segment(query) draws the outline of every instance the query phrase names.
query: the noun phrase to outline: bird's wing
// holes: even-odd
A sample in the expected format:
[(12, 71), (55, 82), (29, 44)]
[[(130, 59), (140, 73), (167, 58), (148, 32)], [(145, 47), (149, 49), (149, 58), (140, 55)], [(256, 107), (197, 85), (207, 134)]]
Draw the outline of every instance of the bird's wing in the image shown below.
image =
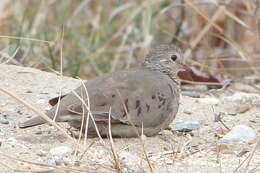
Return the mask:
[[(110, 117), (110, 121), (112, 124), (116, 124), (120, 123), (124, 124), (128, 124), (128, 122), (123, 120), (121, 120), (115, 117), (108, 112), (106, 111), (91, 111), (91, 115), (90, 113), (89, 116), (93, 116), (94, 120), (98, 122), (98, 121), (101, 122), (107, 122), (108, 124), (109, 120), (109, 115)], [(74, 114), (81, 115), (85, 114), (84, 115), (88, 114), (88, 111), (84, 110), (86, 109), (82, 107), (84, 106), (79, 107), (81, 106), (76, 106), (72, 104), (71, 106), (70, 104), (67, 108), (68, 111)]]
[[(151, 126), (155, 125), (166, 119), (163, 117), (159, 120), (156, 119), (160, 114), (164, 113), (163, 106), (166, 109), (170, 99), (171, 95), (169, 87), (167, 82), (163, 82), (164, 79), (159, 82), (155, 80), (156, 78), (149, 73), (148, 76), (143, 76), (147, 73), (129, 72), (125, 72), (123, 76), (115, 74), (111, 77), (107, 77), (101, 80), (99, 84), (96, 79), (95, 83), (91, 83), (91, 82), (87, 85), (88, 89), (90, 105), (90, 109), (95, 120), (108, 121), (109, 114), (109, 110), (111, 107), (111, 120), (116, 122), (123, 123), (132, 124), (136, 126)], [(67, 108), (68, 111), (75, 114), (87, 114), (87, 109), (84, 110), (81, 102), (76, 104), (70, 104)], [(164, 102), (160, 100), (158, 93), (164, 94), (166, 104), (162, 105), (162, 109), (158, 108)], [(153, 100), (153, 94), (157, 98)], [(163, 114), (162, 116), (167, 116), (167, 114)]]
[(66, 94), (64, 95), (58, 96), (53, 98), (49, 100), (49, 103), (51, 106), (55, 106), (58, 102), (60, 100), (64, 97), (66, 96)]

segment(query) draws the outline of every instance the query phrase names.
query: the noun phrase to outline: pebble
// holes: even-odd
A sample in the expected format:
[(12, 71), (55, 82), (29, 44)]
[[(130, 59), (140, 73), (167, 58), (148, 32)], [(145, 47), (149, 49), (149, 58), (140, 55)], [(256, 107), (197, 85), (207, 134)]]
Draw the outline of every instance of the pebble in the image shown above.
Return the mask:
[(143, 133), (140, 137), (140, 139), (144, 141), (147, 140), (147, 135), (146, 137)]
[(259, 76), (255, 75), (251, 75), (249, 76), (245, 76), (244, 79), (247, 83), (251, 84), (255, 84), (260, 82), (260, 80)]
[(192, 112), (187, 110), (184, 110), (183, 113), (190, 115), (192, 114)]
[(11, 138), (6, 138), (8, 139), (4, 142), (7, 142), (11, 144), (16, 144), (17, 142), (17, 140), (13, 137), (9, 137)]
[(196, 100), (200, 103), (205, 103), (211, 105), (218, 105), (220, 102), (220, 100), (216, 98), (200, 98)]
[(182, 91), (182, 93), (181, 91), (182, 95), (191, 97), (196, 98), (200, 98), (200, 94), (198, 93), (191, 92), (187, 91)]
[(64, 158), (57, 156), (53, 156), (50, 158), (48, 158), (47, 162), (50, 164), (59, 166), (63, 165), (67, 166), (65, 165), (68, 165), (72, 163), (70, 159), (64, 157)]
[(248, 103), (258, 103), (260, 99), (260, 95), (259, 94), (247, 93), (241, 92), (237, 92), (231, 96), (225, 96), (221, 98), (223, 101), (230, 102)]
[(234, 127), (233, 127), (230, 132), (229, 132), (221, 139), (219, 140), (220, 144), (240, 143), (251, 143), (255, 141), (257, 137), (257, 135), (254, 129), (245, 125), (238, 125)]
[(9, 121), (5, 119), (0, 119), (0, 123), (3, 124), (9, 124)]
[(186, 121), (178, 121), (174, 124), (172, 129), (173, 131), (184, 132), (189, 132), (193, 130), (199, 129), (201, 125), (198, 121), (195, 121), (190, 120)]
[(119, 156), (118, 154), (120, 160), (125, 164), (129, 166), (139, 164), (140, 160), (141, 159), (137, 156), (129, 152), (123, 151), (120, 153), (119, 152)]
[(70, 147), (64, 146), (60, 146), (58, 147), (53, 148), (50, 150), (50, 154), (54, 156), (62, 156), (68, 154), (72, 152), (72, 149)]
[(36, 103), (39, 104), (44, 104), (45, 102), (45, 100), (43, 99), (39, 99), (39, 101), (38, 99)]
[(234, 109), (236, 109), (235, 112), (241, 114), (242, 114), (250, 110), (251, 108), (251, 106), (247, 104), (242, 104), (244, 105), (236, 105), (238, 106)]

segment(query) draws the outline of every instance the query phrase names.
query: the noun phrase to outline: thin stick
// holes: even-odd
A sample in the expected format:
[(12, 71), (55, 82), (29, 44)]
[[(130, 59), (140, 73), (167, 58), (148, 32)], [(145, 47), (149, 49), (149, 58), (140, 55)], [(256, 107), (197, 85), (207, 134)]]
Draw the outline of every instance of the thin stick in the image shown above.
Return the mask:
[[(212, 26), (216, 26), (214, 25), (212, 25), (217, 19), (223, 15), (223, 9), (225, 8), (224, 6), (220, 6), (212, 17), (209, 20), (212, 22), (207, 23), (201, 31), (191, 43), (190, 45), (191, 49), (186, 50), (184, 54), (184, 57), (190, 61), (192, 59), (188, 59), (191, 55), (192, 49), (194, 49), (198, 44), (204, 36), (210, 29)], [(225, 3), (227, 4), (232, 1), (230, 0), (228, 0)], [(187, 5), (191, 4), (190, 6), (193, 7), (195, 6), (192, 4), (190, 3)], [(216, 29), (219, 28), (218, 26)], [(202, 16), (205, 17), (205, 15)], [(193, 59), (192, 61), (194, 62)]]
[(10, 39), (23, 40), (35, 41), (49, 44), (53, 43), (55, 41), (49, 41), (37, 39), (24, 37), (9, 36), (6, 36), (0, 35), (0, 38), (6, 38)]
[[(127, 116), (127, 119), (128, 121), (135, 131), (138, 137), (139, 136), (140, 136), (137, 128), (139, 128), (135, 126), (131, 120), (130, 115), (123, 100), (122, 96), (118, 89), (116, 89), (116, 93), (117, 92), (122, 103)], [(145, 150), (144, 143), (142, 139), (140, 137), (140, 140), (143, 152), (145, 156), (145, 160), (146, 160), (149, 166), (151, 172), (154, 172), (153, 169), (152, 165)], [(142, 127), (142, 133), (143, 131), (143, 125)], [(142, 134), (143, 136), (143, 133)]]
[[(78, 96), (78, 100), (79, 98), (80, 100), (84, 105), (87, 109), (87, 110), (90, 114), (90, 116), (92, 120), (95, 127), (95, 129), (97, 133), (98, 137), (99, 137), (103, 144), (105, 143), (102, 138), (100, 134), (97, 126), (95, 122), (95, 120), (92, 114), (88, 105), (86, 105), (86, 104), (83, 98), (82, 98), (74, 91), (72, 91), (73, 95), (74, 93), (77, 98)], [(84, 87), (86, 86), (84, 85), (83, 85)]]
[[(82, 116), (83, 114), (80, 128), (80, 132), (78, 133), (80, 133), (77, 141), (77, 145), (75, 146), (74, 159), (75, 161), (76, 159), (76, 157), (79, 150), (80, 142), (82, 135), (83, 128), (84, 124), (84, 120), (85, 116), (84, 117), (85, 113), (85, 108), (83, 104), (82, 105)], [(81, 89), (81, 95), (83, 95), (83, 91)], [(84, 146), (85, 148), (85, 143)]]
[(9, 165), (5, 163), (0, 160), (0, 165), (1, 165), (6, 168), (13, 171), (26, 172), (37, 172), (35, 171), (22, 169), (18, 169), (14, 168)]
[(111, 130), (111, 106), (109, 109), (109, 117), (108, 121), (109, 133), (109, 140), (110, 138), (109, 142), (110, 140), (111, 149), (114, 161), (115, 161), (115, 168), (116, 168), (118, 172), (122, 172), (121, 165), (119, 160), (115, 149), (113, 140)]
[(127, 116), (127, 120), (133, 128), (135, 131), (137, 135), (137, 136), (141, 136), (140, 135), (137, 128), (133, 123), (131, 120), (130, 115), (124, 102), (121, 94), (117, 88), (116, 91), (118, 93), (121, 103), (123, 104), (124, 110), (125, 111)]
[(153, 167), (151, 163), (147, 153), (145, 149), (144, 143), (142, 139), (139, 140), (141, 140), (141, 144), (143, 153), (144, 153), (145, 159), (147, 162), (149, 166), (151, 172), (153, 173), (154, 172)]
[(239, 169), (246, 161), (250, 156), (249, 154), (238, 166), (233, 172), (234, 173), (236, 173)]
[[(6, 64), (10, 61), (15, 59), (12, 59), (15, 57), (17, 53), (20, 49), (20, 47), (18, 47), (13, 54), (12, 56), (11, 54), (11, 58), (9, 55), (5, 55), (3, 56), (7, 58), (7, 60), (1, 64)], [(14, 62), (19, 63), (17, 61)]]
[(64, 33), (64, 26), (62, 26), (61, 40), (60, 51), (60, 75), (63, 76), (63, 47)]
[(31, 105), (27, 103), (16, 95), (11, 93), (12, 92), (7, 91), (6, 89), (0, 88), (0, 92), (1, 92), (9, 96), (22, 104), (32, 111), (40, 116), (44, 119), (51, 124), (60, 131), (69, 139), (75, 144), (76, 142), (77, 141), (68, 134), (66, 132), (63, 128), (58, 125), (57, 124), (57, 123), (50, 118), (44, 113), (38, 110), (34, 107)]
[(35, 165), (43, 167), (53, 168), (61, 170), (70, 171), (86, 171), (85, 169), (73, 168), (61, 166), (48, 165), (48, 164), (34, 162), (21, 159), (9, 156), (10, 155), (4, 154), (1, 150), (1, 155), (2, 155), (10, 159), (26, 163)]
[(59, 109), (60, 107), (61, 93), (62, 93), (61, 88), (60, 88), (58, 100), (57, 105), (57, 109), (55, 110), (55, 114), (53, 120), (54, 121), (55, 121), (58, 114)]
[(260, 137), (259, 137), (251, 153), (248, 161), (246, 166), (245, 171), (246, 173), (246, 169), (247, 170), (252, 159), (254, 154), (255, 154), (256, 150), (256, 149), (260, 143)]
[[(83, 88), (84, 86), (84, 88), (86, 95), (87, 100), (87, 104), (89, 108), (89, 110), (87, 116), (85, 127), (84, 138), (84, 146), (86, 146), (87, 137), (88, 131), (89, 120), (90, 114), (91, 113), (90, 110), (90, 101), (88, 92), (85, 84), (83, 80), (81, 79), (80, 78)], [(94, 121), (93, 123), (95, 123)]]
[(190, 84), (203, 85), (213, 85), (222, 86), (223, 84), (222, 83), (212, 82), (202, 82), (192, 81), (180, 79), (181, 82), (185, 82)]

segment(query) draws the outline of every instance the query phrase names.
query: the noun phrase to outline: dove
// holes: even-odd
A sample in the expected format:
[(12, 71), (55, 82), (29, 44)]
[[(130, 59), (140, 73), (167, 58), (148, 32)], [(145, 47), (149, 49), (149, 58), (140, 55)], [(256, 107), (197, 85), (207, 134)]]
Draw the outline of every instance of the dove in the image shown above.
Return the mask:
[[(102, 75), (87, 81), (76, 89), (64, 95), (51, 99), (49, 102), (53, 107), (45, 114), (52, 119), (55, 117), (55, 122), (67, 122), (78, 131), (82, 128), (83, 133), (86, 132), (88, 137), (95, 137), (99, 134), (103, 137), (107, 137), (109, 129), (113, 137), (136, 137), (142, 135), (149, 136), (153, 136), (157, 134), (162, 130), (168, 127), (170, 123), (174, 120), (178, 111), (180, 95), (180, 88), (177, 75), (179, 71), (185, 70), (186, 66), (182, 64), (182, 55), (181, 50), (169, 43), (165, 44), (160, 44), (151, 48), (149, 52), (145, 57), (144, 61), (140, 66), (136, 68), (116, 71)], [(25, 128), (40, 125), (48, 122), (41, 117), (37, 116), (24, 122), (19, 123), (19, 128)]]

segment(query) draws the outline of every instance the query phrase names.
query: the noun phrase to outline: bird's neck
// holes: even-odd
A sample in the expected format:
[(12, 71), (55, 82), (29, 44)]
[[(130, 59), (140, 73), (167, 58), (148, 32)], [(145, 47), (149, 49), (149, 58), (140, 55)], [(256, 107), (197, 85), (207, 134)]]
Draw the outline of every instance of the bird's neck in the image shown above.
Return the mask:
[(170, 77), (174, 82), (178, 81), (177, 72), (178, 74), (178, 72), (163, 66), (159, 64), (154, 64), (146, 61), (145, 60), (141, 66), (141, 68), (142, 68), (146, 69), (150, 71), (154, 71), (162, 73)]

